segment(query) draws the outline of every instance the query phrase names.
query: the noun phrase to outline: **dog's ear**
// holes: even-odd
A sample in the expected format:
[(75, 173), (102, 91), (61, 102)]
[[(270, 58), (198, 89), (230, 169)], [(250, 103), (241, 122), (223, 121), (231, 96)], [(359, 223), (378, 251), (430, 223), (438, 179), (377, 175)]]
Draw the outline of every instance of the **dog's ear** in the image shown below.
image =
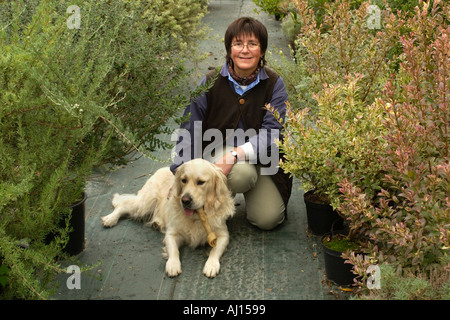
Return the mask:
[(180, 181), (181, 177), (184, 172), (184, 168), (185, 166), (183, 163), (182, 165), (178, 167), (175, 173), (174, 185), (172, 187), (172, 191), (175, 196), (180, 197), (182, 192), (181, 184)]
[(212, 164), (213, 169), (214, 189), (209, 191), (206, 197), (205, 210), (206, 212), (211, 214), (215, 213), (216, 214), (221, 214), (218, 210), (221, 205), (227, 201), (227, 197), (231, 196), (227, 184), (227, 178), (219, 168)]

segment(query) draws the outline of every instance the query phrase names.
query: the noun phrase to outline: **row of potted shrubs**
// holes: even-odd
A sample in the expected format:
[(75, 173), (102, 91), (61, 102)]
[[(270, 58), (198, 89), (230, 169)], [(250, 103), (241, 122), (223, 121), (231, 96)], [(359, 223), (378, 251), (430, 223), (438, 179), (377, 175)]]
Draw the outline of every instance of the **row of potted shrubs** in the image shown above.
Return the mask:
[[(448, 256), (450, 228), (450, 205), (448, 201), (450, 175), (448, 135), (449, 115), (448, 106), (450, 81), (449, 72), (449, 3), (441, 1), (419, 2), (412, 12), (392, 11), (386, 3), (379, 11), (380, 27), (374, 30), (367, 22), (370, 3), (362, 1), (360, 7), (352, 7), (352, 1), (341, 0), (326, 3), (319, 22), (307, 1), (296, 0), (294, 4), (296, 16), (301, 24), (295, 43), (295, 60), (286, 59), (275, 67), (285, 80), (290, 96), (283, 141), (278, 144), (286, 156), (280, 166), (301, 180), (305, 191), (314, 190), (314, 197), (331, 206), (336, 212), (330, 221), (340, 217), (347, 228), (347, 239), (360, 241), (358, 249), (348, 250), (342, 255), (358, 277), (354, 280), (366, 297), (395, 298), (395, 291), (381, 274), (385, 290), (367, 291), (367, 279), (372, 275), (366, 272), (372, 264), (390, 271), (385, 276), (394, 274), (405, 282), (419, 278), (427, 283), (420, 290), (399, 296), (406, 298), (450, 298), (450, 260)], [(316, 233), (330, 232), (329, 225)], [(318, 217), (307, 217), (310, 224)]]
[[(304, 97), (305, 87), (294, 87), (298, 105), (310, 108), (289, 107), (285, 130), (285, 138), (280, 144), (287, 161), (280, 163), (282, 168), (301, 179), (306, 190), (304, 197), (307, 210), (308, 226), (312, 233), (321, 236), (327, 278), (340, 285), (356, 284), (367, 290), (370, 266), (386, 264), (383, 297), (414, 298), (450, 298), (450, 287), (446, 281), (442, 284), (426, 282), (431, 276), (449, 280), (448, 235), (450, 225), (449, 206), (447, 201), (449, 176), (448, 135), (446, 131), (449, 122), (447, 107), (449, 78), (448, 73), (449, 52), (448, 39), (448, 6), (437, 1), (431, 7), (426, 3), (420, 2), (415, 14), (408, 18), (400, 12), (394, 13), (387, 7), (383, 9), (384, 28), (374, 31), (364, 26), (368, 3), (363, 2), (359, 8), (352, 9), (349, 1), (339, 1), (330, 4), (321, 24), (314, 26), (314, 15), (305, 1), (297, 1), (297, 13), (305, 23), (299, 35), (294, 69), (301, 68), (302, 81), (306, 77), (311, 79), (307, 88), (315, 95)], [(389, 287), (387, 278), (392, 279), (394, 273), (401, 277), (406, 275), (424, 278), (419, 290), (408, 288), (399, 293)], [(427, 31), (427, 39), (421, 36)]]
[[(395, 274), (397, 278), (422, 277), (427, 284), (404, 298), (449, 298), (449, 191), (448, 120), (449, 3), (436, 0), (432, 4), (421, 1), (414, 12), (397, 12), (381, 5), (381, 29), (369, 29), (367, 23), (368, 1), (356, 7), (353, 1), (336, 1), (323, 4), (325, 9), (319, 20), (307, 1), (297, 0), (291, 5), (300, 26), (296, 40), (294, 61), (287, 59), (276, 69), (286, 81), (291, 99), (285, 129), (285, 138), (280, 145), (287, 159), (280, 166), (302, 180), (305, 190), (314, 189), (316, 194), (332, 206), (348, 227), (348, 236), (359, 239), (364, 258), (349, 249), (343, 256), (353, 265), (353, 271), (359, 275), (358, 284), (363, 288), (369, 276), (366, 272), (371, 264), (388, 265), (386, 276)], [(138, 84), (165, 83), (166, 94), (175, 91), (184, 72), (180, 63), (169, 59), (177, 50), (164, 34), (157, 34), (161, 20), (148, 18), (152, 12), (166, 8), (159, 7), (141, 11), (144, 7), (133, 7), (131, 1), (116, 2), (113, 10), (107, 1), (79, 1), (72, 4), (90, 7), (92, 25), (77, 35), (61, 27), (66, 22), (58, 14), (60, 8), (56, 3), (32, 1), (33, 8), (13, 4), (1, 12), (14, 13), (0, 32), (2, 53), (0, 62), (9, 80), (1, 80), (4, 108), (1, 118), (18, 121), (2, 122), (2, 186), (0, 232), (0, 253), (3, 257), (0, 276), (2, 287), (7, 274), (11, 294), (20, 297), (46, 298), (49, 294), (44, 282), (54, 271), (55, 244), (48, 246), (41, 245), (58, 216), (54, 213), (74, 201), (62, 195), (65, 182), (77, 177), (74, 187), (81, 188), (93, 165), (111, 160), (105, 156), (115, 149), (119, 156), (129, 152), (129, 145), (159, 148), (156, 134), (164, 132), (164, 127), (136, 128), (144, 133), (140, 141), (126, 130), (128, 120), (136, 118), (136, 114), (126, 112), (128, 106), (135, 106), (136, 98), (152, 101), (164, 101), (165, 108), (144, 108), (140, 117), (146, 125), (150, 109), (170, 119), (182, 104), (181, 95), (172, 99), (157, 90), (140, 91)], [(118, 21), (131, 32), (139, 31), (135, 37), (118, 38)], [(131, 19), (140, 11), (151, 23), (143, 24)], [(396, 297), (385, 280), (383, 297)], [(139, 50), (157, 50), (145, 60)], [(36, 98), (26, 103), (19, 104), (21, 95)], [(15, 244), (22, 239), (30, 250), (22, 250)], [(139, 70), (150, 70), (152, 66), (158, 66), (154, 73), (142, 74)], [(175, 27), (179, 18), (175, 14), (168, 25)], [(203, 2), (198, 6), (181, 6), (205, 11)], [(121, 41), (104, 42), (105, 35)], [(100, 21), (97, 17), (108, 17), (107, 10), (113, 18)], [(28, 230), (20, 230), (26, 221), (30, 222)], [(47, 159), (55, 159), (54, 164), (45, 166)], [(86, 56), (96, 63), (86, 65)], [(46, 141), (45, 149), (36, 147)], [(178, 39), (189, 40), (192, 34)], [(158, 77), (149, 82), (149, 75)], [(134, 53), (137, 59), (128, 59)], [(32, 128), (39, 128), (39, 135)]]
[[(0, 247), (0, 294), (1, 298), (44, 299), (51, 297), (54, 274), (63, 271), (58, 260), (64, 252), (76, 253), (83, 249), (83, 236), (73, 247), (67, 235), (72, 227), (66, 223), (73, 214), (70, 205), (82, 200), (83, 189), (94, 166), (126, 163), (137, 150), (151, 156), (152, 151), (169, 146), (160, 135), (171, 131), (170, 121), (181, 121), (180, 111), (190, 99), (185, 84), (189, 74), (184, 62), (187, 57), (195, 57), (196, 44), (207, 31), (200, 21), (207, 10), (206, 0), (139, 1), (75, 0), (68, 4), (61, 0), (0, 1)], [(80, 221), (85, 220), (81, 213)]]

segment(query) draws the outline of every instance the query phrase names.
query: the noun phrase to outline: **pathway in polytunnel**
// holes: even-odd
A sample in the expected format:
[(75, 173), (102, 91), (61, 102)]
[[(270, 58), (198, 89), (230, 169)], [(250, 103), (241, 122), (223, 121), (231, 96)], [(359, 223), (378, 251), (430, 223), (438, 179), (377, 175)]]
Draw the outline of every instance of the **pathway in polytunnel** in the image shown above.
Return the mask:
[[(236, 197), (236, 216), (228, 222), (230, 234), (230, 243), (221, 260), (220, 274), (212, 280), (201, 274), (209, 252), (207, 247), (195, 249), (185, 248), (181, 249), (182, 275), (170, 279), (164, 272), (166, 260), (162, 258), (162, 234), (139, 223), (124, 219), (113, 228), (103, 228), (100, 218), (112, 211), (111, 199), (114, 193), (134, 193), (140, 189), (151, 174), (161, 167), (170, 165), (169, 162), (159, 162), (142, 157), (116, 170), (98, 169), (93, 173), (87, 186), (86, 247), (77, 257), (80, 263), (97, 266), (90, 271), (81, 273), (81, 289), (69, 290), (66, 285), (67, 275), (59, 275), (57, 279), (59, 284), (55, 299), (148, 299), (152, 300), (189, 299), (197, 300), (210, 299), (228, 300), (303, 299), (331, 299), (342, 298), (343, 293), (336, 294), (339, 290), (326, 285), (322, 255), (318, 243), (318, 238), (308, 234), (305, 207), (299, 181), (294, 179), (293, 193), (288, 205), (288, 220), (272, 231), (262, 231), (249, 224), (245, 218), (245, 202), (241, 194)], [(251, 16), (263, 22), (269, 33), (269, 51), (290, 53), (279, 22), (261, 11), (258, 15), (254, 10), (257, 6), (250, 0), (235, 1), (227, 0), (210, 0), (209, 12), (203, 19), (212, 29), (210, 38), (201, 42), (200, 47), (209, 53), (209, 57), (200, 67), (199, 74), (206, 74), (209, 68), (224, 64), (225, 50), (222, 40), (227, 26), (235, 19), (241, 16)], [(160, 159), (169, 159), (170, 149), (154, 154)]]

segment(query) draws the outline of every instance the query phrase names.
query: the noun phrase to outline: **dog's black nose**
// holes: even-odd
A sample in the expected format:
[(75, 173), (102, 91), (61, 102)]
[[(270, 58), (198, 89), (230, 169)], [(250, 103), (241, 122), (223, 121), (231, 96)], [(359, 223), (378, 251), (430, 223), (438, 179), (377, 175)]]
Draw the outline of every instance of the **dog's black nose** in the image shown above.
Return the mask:
[(184, 195), (181, 199), (181, 201), (183, 205), (183, 207), (187, 207), (192, 203), (192, 199), (190, 195), (188, 194)]

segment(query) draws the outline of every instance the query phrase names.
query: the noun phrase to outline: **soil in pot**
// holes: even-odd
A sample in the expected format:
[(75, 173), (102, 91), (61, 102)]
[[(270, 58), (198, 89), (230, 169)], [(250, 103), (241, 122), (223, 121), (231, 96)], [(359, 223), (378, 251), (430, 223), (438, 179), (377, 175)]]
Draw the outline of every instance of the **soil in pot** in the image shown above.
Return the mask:
[(304, 194), (304, 200), (306, 205), (308, 226), (314, 235), (322, 235), (330, 232), (332, 227), (333, 223), (337, 226), (342, 226), (343, 220), (330, 204), (322, 202), (314, 196), (314, 191), (310, 190)]
[(354, 283), (354, 278), (357, 276), (352, 273), (352, 265), (345, 263), (345, 259), (341, 257), (343, 251), (350, 250), (356, 251), (360, 247), (358, 243), (353, 242), (348, 239), (346, 235), (343, 235), (338, 231), (332, 234), (326, 234), (322, 237), (321, 241), (324, 252), (325, 268), (327, 278), (339, 285), (350, 285)]

